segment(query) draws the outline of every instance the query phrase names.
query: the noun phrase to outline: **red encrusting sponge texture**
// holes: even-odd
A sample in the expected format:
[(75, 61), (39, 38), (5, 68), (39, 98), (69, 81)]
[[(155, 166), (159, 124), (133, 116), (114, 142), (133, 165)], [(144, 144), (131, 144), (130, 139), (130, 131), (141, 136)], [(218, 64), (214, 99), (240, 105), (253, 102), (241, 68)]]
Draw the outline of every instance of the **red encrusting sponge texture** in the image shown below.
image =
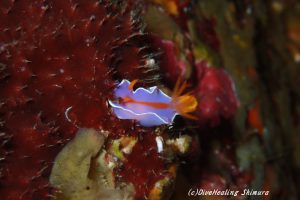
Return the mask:
[[(111, 112), (106, 103), (112, 92), (118, 80), (125, 78), (129, 79), (140, 78), (151, 78), (152, 72), (143, 67), (147, 58), (142, 38), (143, 34), (139, 29), (138, 23), (133, 12), (133, 3), (118, 7), (109, 1), (89, 0), (66, 1), (56, 0), (49, 1), (37, 0), (31, 1), (27, 0), (21, 1), (5, 0), (1, 2), (0, 15), (0, 123), (1, 128), (0, 137), (0, 197), (6, 199), (47, 199), (51, 193), (48, 179), (55, 156), (74, 135), (79, 127), (85, 127), (108, 130), (115, 139), (124, 134), (137, 135), (142, 127), (135, 127), (134, 123), (117, 119)], [(154, 150), (148, 157), (149, 160), (153, 159), (156, 166), (148, 165), (136, 170), (143, 174), (149, 171), (154, 171), (147, 188), (151, 188), (158, 178), (155, 174), (161, 174), (162, 162)], [(154, 137), (146, 137), (152, 130), (143, 130), (144, 142), (154, 143)], [(140, 188), (137, 195), (143, 196), (147, 193), (146, 189)], [(133, 169), (141, 167), (131, 163), (129, 159), (127, 163)], [(146, 179), (150, 178), (141, 176), (139, 183)], [(137, 146), (138, 151), (148, 151)], [(131, 180), (129, 175), (124, 175), (127, 180)]]
[(239, 102), (236, 93), (234, 84), (232, 80), (225, 70), (209, 67), (205, 61), (200, 62), (196, 63), (197, 77), (198, 80), (196, 90), (195, 88), (195, 93), (198, 100), (198, 108), (196, 113), (199, 118), (199, 123), (208, 123), (213, 126), (218, 125), (222, 119), (228, 119), (234, 116), (239, 105)]

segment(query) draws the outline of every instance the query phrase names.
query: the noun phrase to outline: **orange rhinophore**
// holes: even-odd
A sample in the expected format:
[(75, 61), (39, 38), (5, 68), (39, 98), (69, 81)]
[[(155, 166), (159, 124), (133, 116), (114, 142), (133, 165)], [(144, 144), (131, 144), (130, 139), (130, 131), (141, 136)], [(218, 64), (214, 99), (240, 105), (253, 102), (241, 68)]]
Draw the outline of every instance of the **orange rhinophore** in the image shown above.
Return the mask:
[(176, 83), (175, 87), (173, 91), (172, 99), (172, 103), (176, 110), (181, 116), (191, 119), (195, 120), (199, 119), (197, 117), (190, 114), (189, 113), (193, 112), (196, 110), (198, 103), (196, 99), (191, 93), (191, 92), (184, 94), (182, 94), (187, 87), (188, 85), (186, 81), (185, 80), (182, 84), (181, 81), (181, 79), (179, 78)]

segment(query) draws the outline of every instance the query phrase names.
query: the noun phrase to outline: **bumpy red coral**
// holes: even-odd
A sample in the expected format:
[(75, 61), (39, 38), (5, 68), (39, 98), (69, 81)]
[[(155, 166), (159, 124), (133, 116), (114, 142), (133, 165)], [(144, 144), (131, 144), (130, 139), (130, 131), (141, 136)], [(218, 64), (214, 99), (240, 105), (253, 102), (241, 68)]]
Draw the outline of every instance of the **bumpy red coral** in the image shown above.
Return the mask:
[(208, 67), (206, 62), (203, 61), (196, 64), (197, 72), (198, 84), (196, 90), (196, 95), (198, 99), (198, 110), (197, 114), (200, 123), (204, 124), (208, 122), (213, 126), (218, 124), (222, 118), (228, 119), (234, 115), (239, 105), (239, 102), (236, 96), (235, 88), (233, 82), (227, 73), (222, 69)]
[[(136, 127), (133, 122), (121, 121), (112, 115), (110, 110), (107, 106), (107, 102), (116, 83), (116, 79), (126, 78), (153, 79), (145, 63), (149, 57), (144, 48), (145, 44), (142, 39), (143, 35), (140, 30), (133, 5), (115, 5), (109, 1), (86, 1), (82, 0), (72, 1), (64, 1), (58, 0), (48, 1), (36, 0), (34, 1), (5, 1), (0, 10), (0, 64), (1, 68), (0, 111), (1, 115), (0, 150), (0, 196), (6, 199), (47, 199), (51, 193), (48, 179), (54, 158), (61, 149), (76, 132), (79, 127), (86, 127), (107, 130), (111, 133), (110, 137), (117, 138), (125, 134), (135, 135), (143, 131), (145, 135), (152, 134), (152, 130), (144, 130), (140, 127)], [(138, 190), (140, 196), (147, 196), (147, 189), (152, 187), (151, 183), (160, 178), (160, 174), (165, 168), (149, 165), (145, 168), (137, 169), (144, 175), (146, 170), (153, 172), (151, 181), (144, 190)], [(156, 164), (163, 161), (156, 153), (151, 156), (148, 160), (154, 159)], [(132, 164), (129, 158), (127, 164), (133, 170), (141, 166)], [(143, 141), (139, 141), (136, 148), (143, 143), (155, 138), (144, 137)], [(138, 184), (131, 179), (136, 187), (147, 177), (142, 176)]]

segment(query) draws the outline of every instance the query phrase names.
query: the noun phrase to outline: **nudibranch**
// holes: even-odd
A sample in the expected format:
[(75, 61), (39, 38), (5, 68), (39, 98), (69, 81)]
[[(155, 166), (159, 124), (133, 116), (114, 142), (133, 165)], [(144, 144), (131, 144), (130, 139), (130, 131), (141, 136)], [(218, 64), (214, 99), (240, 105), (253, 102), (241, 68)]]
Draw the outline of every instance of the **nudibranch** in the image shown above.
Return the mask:
[(195, 97), (190, 93), (182, 94), (187, 86), (186, 81), (182, 83), (179, 79), (175, 86), (172, 96), (169, 96), (166, 94), (156, 86), (151, 87), (146, 89), (141, 87), (134, 90), (134, 86), (138, 80), (134, 80), (131, 82), (127, 80), (122, 80), (117, 86), (114, 91), (114, 96), (117, 101), (108, 101), (114, 112), (116, 116), (120, 119), (132, 119), (138, 121), (142, 126), (149, 127), (158, 126), (164, 124), (171, 125), (173, 122), (175, 117), (178, 115), (191, 119), (198, 119), (190, 113), (196, 110), (197, 106), (197, 101)]

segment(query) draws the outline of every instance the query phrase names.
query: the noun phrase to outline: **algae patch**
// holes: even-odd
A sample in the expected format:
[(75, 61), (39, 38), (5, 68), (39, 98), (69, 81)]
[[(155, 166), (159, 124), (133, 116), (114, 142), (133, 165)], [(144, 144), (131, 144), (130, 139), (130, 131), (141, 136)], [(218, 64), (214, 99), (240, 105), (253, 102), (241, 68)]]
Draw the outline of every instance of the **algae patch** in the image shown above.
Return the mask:
[[(87, 200), (106, 199), (113, 199), (118, 200), (133, 199), (134, 193), (134, 188), (130, 185), (125, 185), (121, 188), (116, 186), (113, 178), (109, 178), (112, 180), (107, 180), (108, 177), (113, 177), (113, 169), (109, 163), (104, 160), (101, 162), (95, 162), (95, 160), (99, 160), (98, 157), (105, 157), (106, 151), (102, 148), (106, 138), (100, 133), (92, 129), (80, 129), (73, 140), (68, 143), (57, 156), (54, 163), (50, 177), (50, 183), (59, 191), (54, 194), (56, 200), (79, 200), (83, 199)], [(116, 164), (113, 166), (117, 166), (117, 162)]]

